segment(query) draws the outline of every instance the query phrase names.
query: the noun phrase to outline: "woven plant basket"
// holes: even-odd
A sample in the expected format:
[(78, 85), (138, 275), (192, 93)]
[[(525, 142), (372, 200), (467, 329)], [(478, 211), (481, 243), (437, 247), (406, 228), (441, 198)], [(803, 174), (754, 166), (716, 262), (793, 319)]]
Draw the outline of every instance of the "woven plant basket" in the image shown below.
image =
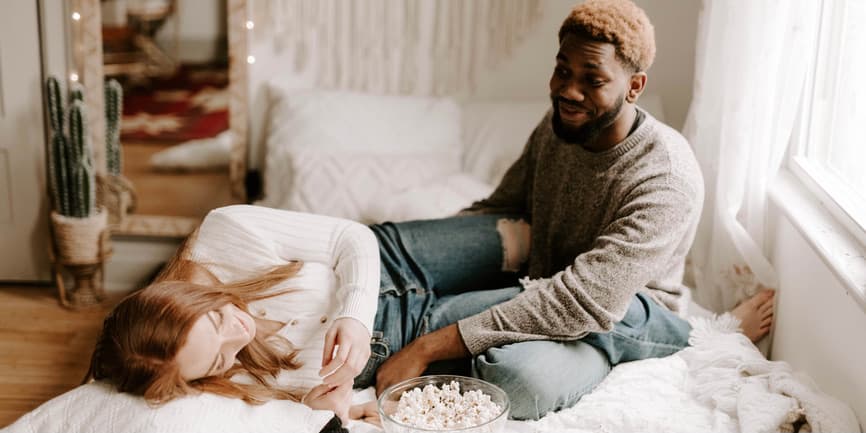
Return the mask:
[[(105, 298), (103, 283), (103, 266), (111, 251), (109, 240), (108, 213), (103, 207), (98, 212), (86, 218), (67, 217), (52, 211), (51, 218), (53, 237), (52, 260), (55, 266), (55, 272), (61, 303), (66, 307), (77, 308), (97, 304)], [(74, 288), (67, 293), (61, 269), (68, 270), (75, 282)]]
[(134, 209), (136, 201), (136, 197), (135, 190), (131, 182), (125, 177), (121, 175), (104, 175), (100, 174), (96, 176), (97, 182), (96, 186), (97, 190), (97, 204), (108, 210), (108, 224), (112, 227), (120, 226), (125, 220), (128, 213)]

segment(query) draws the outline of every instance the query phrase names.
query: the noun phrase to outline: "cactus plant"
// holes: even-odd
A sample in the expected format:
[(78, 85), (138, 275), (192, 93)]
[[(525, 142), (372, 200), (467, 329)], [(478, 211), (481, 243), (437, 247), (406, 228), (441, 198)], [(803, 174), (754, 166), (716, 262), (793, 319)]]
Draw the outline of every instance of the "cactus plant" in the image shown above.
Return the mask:
[(72, 174), (71, 188), (69, 192), (72, 206), (71, 216), (82, 218), (88, 217), (96, 207), (95, 176), (93, 166), (92, 151), (89, 141), (85, 112), (86, 108), (82, 100), (75, 100), (72, 104), (69, 111), (68, 129), (69, 141), (71, 151), (67, 162), (69, 166), (68, 172)]
[(67, 115), (64, 108), (64, 103), (59, 83), (55, 77), (49, 77), (46, 83), (46, 91), (51, 130), (51, 136), (48, 152), (48, 174), (55, 210), (62, 215), (85, 219), (95, 211), (95, 179), (92, 158), (92, 149), (87, 133), (85, 109), (80, 88), (72, 91), (70, 97), (70, 107)]
[(105, 83), (104, 89), (105, 103), (106, 137), (106, 154), (107, 170), (110, 175), (119, 176), (122, 171), (122, 157), (119, 139), (120, 135), (120, 124), (122, 112), (122, 99), (123, 95), (121, 86), (116, 80), (112, 79)]
[(69, 179), (65, 164), (59, 164), (55, 161), (65, 161), (67, 149), (66, 137), (63, 133), (64, 117), (63, 101), (59, 83), (55, 77), (49, 77), (46, 83), (46, 93), (48, 113), (52, 132), (48, 148), (48, 170), (49, 184), (55, 209), (62, 214), (67, 215), (69, 207), (67, 202), (68, 196), (61, 193), (61, 185), (68, 185)]

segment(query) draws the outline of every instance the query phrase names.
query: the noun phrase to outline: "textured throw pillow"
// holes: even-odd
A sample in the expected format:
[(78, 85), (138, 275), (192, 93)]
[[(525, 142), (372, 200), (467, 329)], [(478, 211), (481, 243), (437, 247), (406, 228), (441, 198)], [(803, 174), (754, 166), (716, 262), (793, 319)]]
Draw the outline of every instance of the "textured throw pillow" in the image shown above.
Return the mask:
[(279, 147), (310, 148), (359, 152), (410, 154), (435, 151), (460, 155), (462, 153), (460, 108), (453, 99), (415, 96), (386, 96), (344, 91), (313, 90), (309, 89), (292, 90), (271, 82), (268, 86), (271, 104), (267, 138), (267, 152)]
[(335, 216), (370, 223), (364, 212), (373, 204), (393, 200), (396, 193), (460, 172), (460, 162), (458, 156), (441, 153), (422, 153), (399, 155), (368, 153), (354, 153), (285, 148), (281, 151), (273, 153), (274, 159), (269, 161), (268, 192), (259, 204), (270, 207)]
[(397, 222), (412, 220), (431, 219), (452, 216), (475, 201), (485, 198), (494, 190), (493, 186), (486, 184), (467, 174), (455, 174), (431, 183), (408, 189), (390, 196), (385, 200), (377, 200), (369, 203), (363, 215), (364, 219), (371, 223), (379, 223), (388, 221)]
[(462, 153), (460, 108), (452, 99), (408, 96), (381, 96), (341, 91), (291, 90), (271, 82), (269, 89), (271, 104), (267, 137), (264, 176), (264, 199), (259, 203), (267, 206), (330, 215), (363, 221), (362, 212), (374, 200), (386, 200), (390, 194), (460, 171)]
[(520, 155), (531, 133), (550, 107), (550, 102), (545, 101), (537, 102), (477, 102), (465, 104), (463, 108), (463, 140), (465, 146), (463, 160), (464, 171), (492, 185), (497, 185), (506, 171)]

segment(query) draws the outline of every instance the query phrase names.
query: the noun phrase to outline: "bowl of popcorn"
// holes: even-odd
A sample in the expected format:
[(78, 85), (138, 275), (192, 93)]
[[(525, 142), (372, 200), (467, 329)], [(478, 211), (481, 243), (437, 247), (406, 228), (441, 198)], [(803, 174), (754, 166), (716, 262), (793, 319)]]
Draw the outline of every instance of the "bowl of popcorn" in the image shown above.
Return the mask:
[(465, 433), (497, 433), (503, 430), (509, 413), (510, 403), (506, 393), (497, 386), (476, 378), (448, 375), (430, 375), (407, 380), (387, 388), (378, 398), (378, 409), (383, 428), (388, 433), (456, 432)]

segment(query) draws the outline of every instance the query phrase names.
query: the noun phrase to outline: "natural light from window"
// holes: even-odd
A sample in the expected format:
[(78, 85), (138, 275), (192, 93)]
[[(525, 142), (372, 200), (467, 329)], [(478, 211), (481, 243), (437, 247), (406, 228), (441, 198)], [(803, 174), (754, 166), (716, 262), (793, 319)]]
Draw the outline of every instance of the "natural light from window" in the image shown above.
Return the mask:
[(863, 84), (866, 73), (866, 0), (824, 0), (820, 39), (808, 118), (809, 126), (805, 145), (799, 153), (798, 164), (818, 185), (837, 208), (840, 217), (849, 221), (843, 221), (862, 241), (866, 236), (866, 150), (866, 88)]

